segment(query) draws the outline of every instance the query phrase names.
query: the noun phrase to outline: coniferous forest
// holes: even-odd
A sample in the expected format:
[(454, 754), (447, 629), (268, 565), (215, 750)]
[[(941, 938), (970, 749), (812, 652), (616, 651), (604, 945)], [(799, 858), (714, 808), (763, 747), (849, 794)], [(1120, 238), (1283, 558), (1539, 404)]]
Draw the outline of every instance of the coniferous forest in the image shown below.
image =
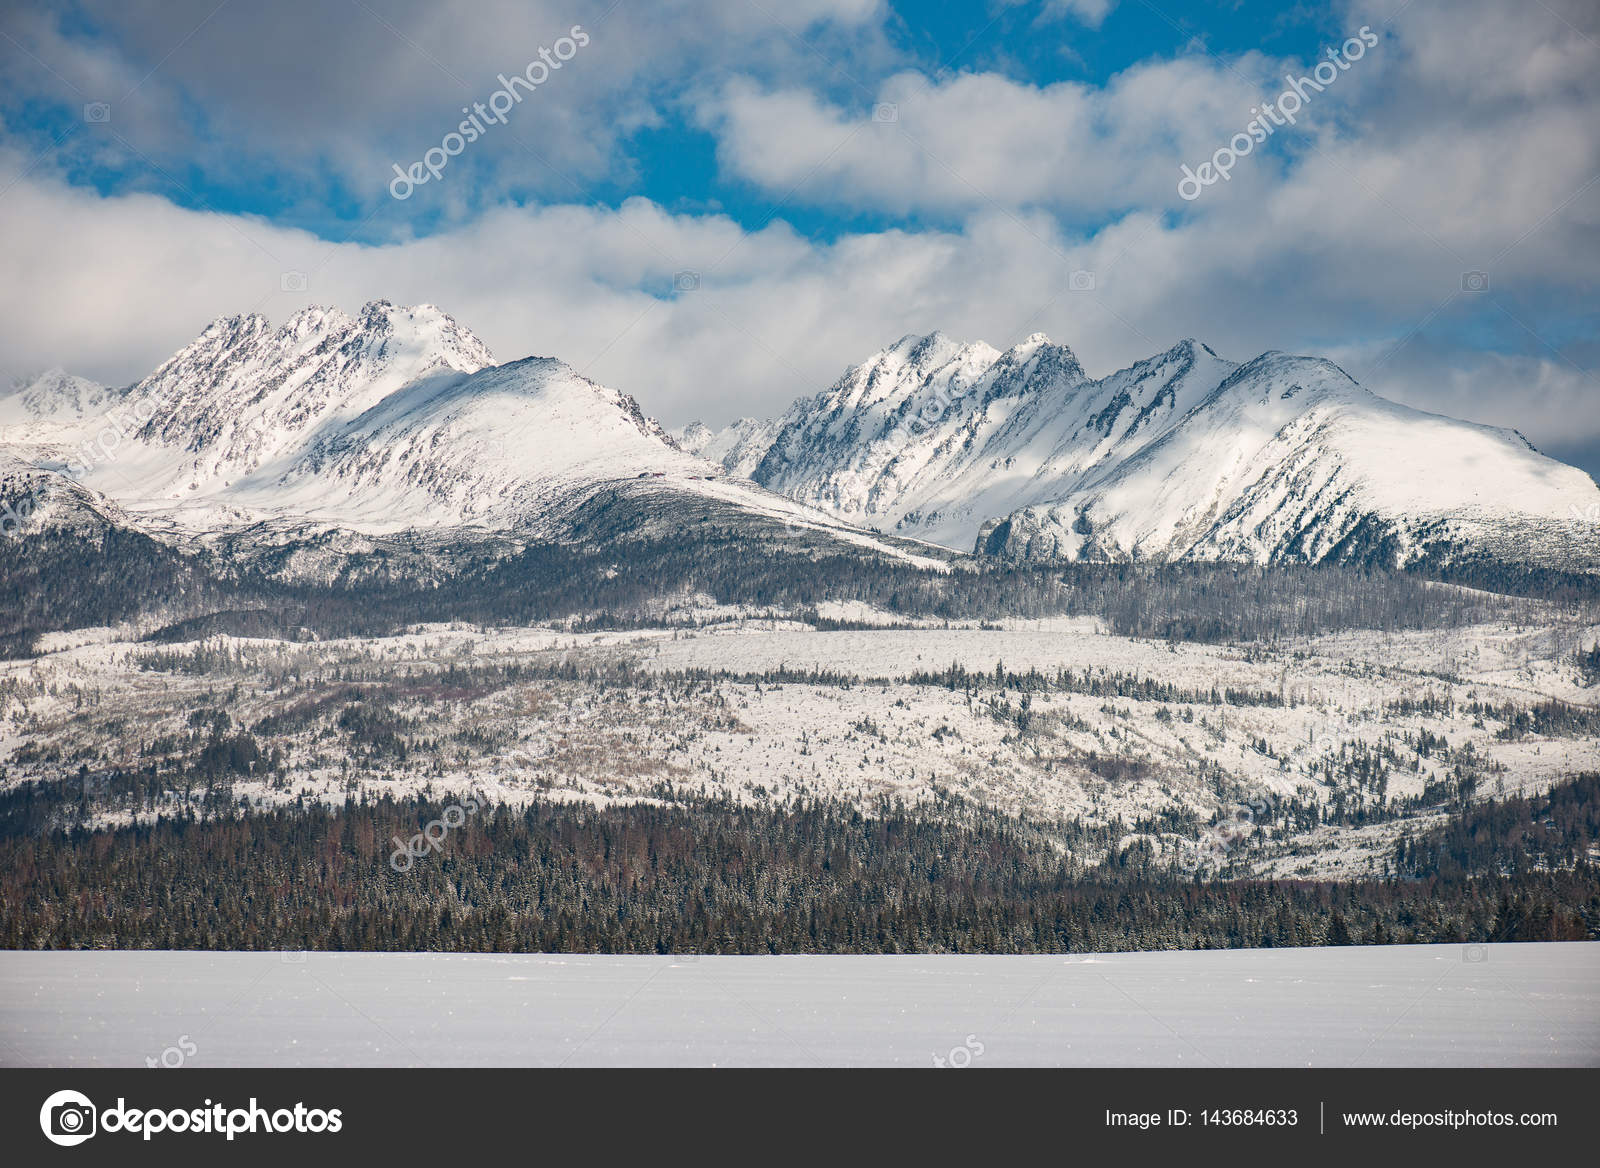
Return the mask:
[[(1080, 867), (1044, 830), (954, 801), (915, 808), (885, 805), (871, 815), (828, 801), (786, 807), (535, 804), (517, 812), (490, 805), (448, 816), (460, 803), (386, 800), (251, 815), (169, 819), (110, 831), (15, 832), (0, 841), (0, 947), (670, 953), (901, 952), (1017, 953), (1364, 944), (1584, 940), (1600, 937), (1600, 865), (1594, 863), (1600, 776), (1586, 774), (1541, 796), (1476, 804), (1433, 831), (1399, 841), (1392, 877), (1355, 882), (1246, 880), (1202, 883), (1158, 864), (1136, 842), (1100, 866)], [(453, 824), (408, 864), (390, 863), (397, 846), (437, 821)]]

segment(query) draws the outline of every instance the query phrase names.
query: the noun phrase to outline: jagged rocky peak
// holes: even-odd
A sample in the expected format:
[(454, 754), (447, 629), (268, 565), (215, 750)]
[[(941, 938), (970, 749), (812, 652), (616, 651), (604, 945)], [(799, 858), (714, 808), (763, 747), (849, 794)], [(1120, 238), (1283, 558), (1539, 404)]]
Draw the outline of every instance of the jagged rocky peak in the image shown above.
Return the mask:
[(832, 389), (852, 392), (865, 401), (875, 401), (903, 394), (931, 377), (973, 377), (989, 366), (1000, 354), (984, 342), (962, 343), (937, 330), (924, 335), (909, 334), (846, 371)]
[(883, 401), (891, 404), (928, 393), (962, 398), (969, 388), (984, 383), (987, 397), (1053, 391), (1087, 380), (1080, 362), (1068, 346), (1054, 344), (1046, 334), (1037, 331), (1003, 352), (984, 341), (961, 342), (938, 330), (924, 335), (909, 334), (847, 371), (830, 391), (844, 399), (864, 403)]
[(434, 305), (397, 306), (385, 299), (366, 303), (354, 318), (336, 307), (315, 305), (298, 310), (278, 328), (258, 313), (220, 317), (149, 376), (143, 384), (158, 383), (176, 377), (203, 377), (209, 372), (252, 378), (270, 377), (294, 365), (334, 360), (347, 363), (361, 357), (370, 367), (400, 365), (416, 373), (443, 367), (467, 373), (495, 364), (491, 351), (477, 336)]
[(675, 436), (681, 449), (720, 464), (731, 475), (741, 478), (750, 478), (770, 446), (776, 423), (748, 417), (741, 417), (720, 430), (714, 431), (701, 422), (693, 422), (676, 432)]
[(1067, 346), (1054, 344), (1045, 333), (1035, 332), (997, 357), (991, 367), (995, 395), (1045, 391), (1053, 388), (1074, 386), (1088, 379), (1076, 356)]
[(888, 358), (901, 357), (905, 365), (921, 371), (931, 371), (956, 363), (975, 368), (987, 367), (1001, 354), (984, 341), (961, 342), (938, 330), (922, 336), (907, 335), (881, 355)]
[(357, 411), (368, 408), (401, 385), (434, 372), (470, 373), (494, 364), (493, 355), (478, 337), (433, 305), (397, 306), (385, 299), (366, 303), (354, 318), (336, 307), (308, 306), (275, 328), (261, 315), (221, 317), (133, 389), (133, 399), (147, 402), (145, 437), (200, 449), (222, 443), (221, 457), (232, 461), (258, 462), (331, 411)]

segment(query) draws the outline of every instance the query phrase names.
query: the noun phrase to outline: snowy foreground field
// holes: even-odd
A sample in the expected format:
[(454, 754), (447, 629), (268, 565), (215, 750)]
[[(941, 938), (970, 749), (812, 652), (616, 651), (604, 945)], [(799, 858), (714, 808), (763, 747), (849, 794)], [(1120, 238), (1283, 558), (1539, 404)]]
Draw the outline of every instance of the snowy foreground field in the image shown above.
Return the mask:
[(143, 952), (0, 952), (0, 1061), (7, 1065), (100, 1066), (816, 1066), (1600, 1066), (1600, 943), (1538, 945), (1424, 946), (1144, 953), (1103, 956), (824, 956), (667, 958), (612, 956)]

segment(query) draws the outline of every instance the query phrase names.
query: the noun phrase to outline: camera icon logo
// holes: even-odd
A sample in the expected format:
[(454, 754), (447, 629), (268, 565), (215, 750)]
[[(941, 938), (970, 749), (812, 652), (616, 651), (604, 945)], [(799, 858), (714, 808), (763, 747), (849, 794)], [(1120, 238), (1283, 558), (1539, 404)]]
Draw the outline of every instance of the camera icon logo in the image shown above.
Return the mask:
[(306, 291), (308, 286), (308, 277), (304, 272), (290, 270), (281, 274), (280, 281), (280, 287), (283, 292), (297, 293)]
[(1096, 287), (1096, 277), (1094, 272), (1086, 270), (1075, 270), (1069, 275), (1069, 286), (1072, 291), (1094, 291)]
[(683, 292), (698, 290), (701, 285), (700, 275), (697, 271), (689, 270), (676, 272), (673, 278), (674, 291)]
[(986, 1050), (986, 1045), (977, 1039), (976, 1034), (968, 1034), (963, 1044), (951, 1048), (947, 1055), (941, 1055), (936, 1052), (932, 1055), (932, 1067), (942, 1069), (964, 1069), (971, 1066), (975, 1058), (982, 1056)]
[(1465, 292), (1477, 292), (1488, 291), (1490, 284), (1490, 279), (1487, 273), (1480, 271), (1470, 271), (1462, 274), (1461, 281), (1461, 289)]
[(83, 118), (86, 123), (99, 124), (109, 123), (111, 119), (111, 107), (109, 103), (97, 101), (86, 103), (83, 108)]
[(1487, 946), (1482, 944), (1469, 944), (1463, 946), (1462, 959), (1464, 963), (1486, 963), (1489, 958), (1489, 951)]
[(872, 112), (872, 121), (881, 124), (890, 124), (898, 122), (898, 106), (894, 103), (883, 102), (875, 105)]
[(40, 1111), (40, 1126), (47, 1139), (60, 1146), (75, 1146), (94, 1136), (97, 1129), (97, 1109), (87, 1096), (72, 1090), (56, 1091), (46, 1099)]

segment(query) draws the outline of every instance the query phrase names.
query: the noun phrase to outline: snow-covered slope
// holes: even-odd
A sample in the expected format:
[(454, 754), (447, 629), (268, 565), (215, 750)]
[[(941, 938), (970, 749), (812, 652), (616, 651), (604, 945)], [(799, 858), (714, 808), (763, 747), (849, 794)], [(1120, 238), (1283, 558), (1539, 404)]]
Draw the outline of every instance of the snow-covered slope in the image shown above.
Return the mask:
[(98, 540), (111, 527), (132, 525), (132, 519), (110, 500), (57, 473), (42, 469), (0, 446), (0, 539), (21, 538), (46, 530), (53, 534)]
[(715, 466), (676, 449), (630, 397), (587, 380), (554, 358), (529, 358), (471, 373), (439, 372), (413, 380), (339, 426), (321, 428), (287, 457), (269, 461), (224, 492), (227, 500), (254, 510), (277, 508), (373, 530), (474, 522), (498, 528), (535, 525), (548, 508), (574, 491), (643, 475), (688, 483), (718, 472)]
[(769, 445), (756, 457), (759, 423), (695, 439), (703, 451), (740, 450), (724, 464), (770, 488), (859, 524), (1016, 559), (1234, 559), (1258, 562), (1342, 560), (1399, 564), (1430, 556), (1484, 553), (1492, 558), (1586, 571), (1600, 568), (1600, 530), (1581, 516), (1599, 514), (1600, 491), (1586, 474), (1539, 454), (1518, 434), (1404, 408), (1366, 392), (1330, 362), (1269, 353), (1240, 368), (1192, 339), (1100, 380), (1089, 379), (1069, 350), (1038, 334), (1004, 353), (934, 334), (903, 339), (850, 370), (829, 390), (796, 404), (771, 427)]

